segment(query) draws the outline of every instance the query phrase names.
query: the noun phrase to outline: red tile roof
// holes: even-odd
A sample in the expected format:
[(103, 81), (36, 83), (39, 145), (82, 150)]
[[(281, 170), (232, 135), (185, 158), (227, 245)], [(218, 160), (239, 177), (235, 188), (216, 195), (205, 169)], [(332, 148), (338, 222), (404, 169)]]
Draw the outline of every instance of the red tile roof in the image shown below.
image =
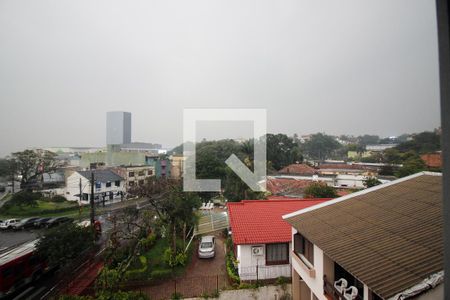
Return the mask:
[(292, 164), (290, 165), (285, 167), (278, 171), (280, 172), (277, 173), (284, 174), (293, 174), (312, 175), (317, 174), (317, 170), (312, 167), (305, 164)]
[(291, 226), (281, 218), (283, 215), (321, 203), (331, 199), (298, 199), (296, 200), (244, 200), (240, 202), (230, 202), (227, 204), (229, 213), (230, 225), (232, 233), (232, 237), (234, 245), (243, 244), (258, 244), (287, 242), (291, 241)]
[(280, 194), (288, 194), (295, 195), (302, 194), (304, 189), (315, 181), (309, 180), (301, 180), (285, 178), (269, 178), (266, 183), (266, 187), (269, 192), (275, 195)]
[(421, 159), (424, 161), (427, 167), (437, 168), (441, 168), (442, 166), (442, 164), (441, 153), (427, 153), (429, 154), (425, 154), (421, 155)]

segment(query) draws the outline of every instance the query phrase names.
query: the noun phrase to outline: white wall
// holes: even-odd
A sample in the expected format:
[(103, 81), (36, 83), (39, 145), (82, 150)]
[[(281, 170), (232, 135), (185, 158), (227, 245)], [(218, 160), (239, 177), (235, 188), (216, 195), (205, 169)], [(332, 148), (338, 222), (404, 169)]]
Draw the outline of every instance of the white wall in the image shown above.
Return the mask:
[[(78, 195), (80, 191), (79, 184), (81, 179), (82, 193), (86, 193), (90, 195), (91, 189), (90, 181), (86, 178), (82, 176), (77, 172), (75, 172), (68, 176), (66, 180), (65, 196), (67, 200), (72, 201), (79, 201), (79, 197), (74, 195)], [(106, 183), (101, 183), (100, 189), (94, 187), (94, 192), (96, 195), (104, 192), (109, 193), (111, 190), (114, 194), (114, 199), (119, 199), (122, 197), (115, 195), (120, 191), (125, 192), (124, 181), (122, 180), (119, 187), (115, 187), (115, 182), (111, 182), (111, 187), (106, 187)], [(109, 201), (109, 195), (107, 195), (106, 200)], [(82, 203), (88, 203), (88, 201), (82, 201)], [(103, 199), (100, 197), (100, 201)]]
[[(223, 300), (227, 300), (231, 299), (236, 300), (252, 300), (256, 299), (265, 300), (281, 299), (281, 297), (288, 295), (292, 295), (291, 290), (291, 285), (286, 283), (286, 286), (274, 286), (276, 285), (265, 286), (255, 289), (224, 290), (220, 292), (219, 297), (213, 299)], [(198, 300), (206, 298), (192, 298), (189, 300)]]
[[(300, 266), (294, 258), (291, 261), (293, 269), (299, 274), (301, 278), (311, 290), (311, 292), (315, 294), (319, 300), (328, 300), (324, 295), (323, 286), (324, 264), (324, 254), (322, 250), (314, 244), (314, 264), (313, 262), (315, 272), (315, 276), (313, 277), (310, 276), (305, 269)], [(298, 230), (293, 229), (293, 236)], [(293, 251), (293, 245), (291, 249)], [(291, 252), (291, 256), (293, 255)]]
[[(253, 245), (237, 245), (237, 251), (238, 269), (241, 280), (257, 280), (256, 267), (257, 265), (262, 267), (258, 267), (258, 279), (272, 279), (277, 278), (281, 276), (286, 277), (291, 277), (291, 264), (279, 265), (271, 265), (267, 266), (265, 256), (266, 253), (265, 244), (255, 244)], [(259, 256), (252, 255), (252, 246), (262, 246), (264, 250), (263, 255)], [(288, 255), (289, 263), (292, 256)], [(289, 243), (288, 249), (292, 248), (291, 247), (291, 243)]]
[(364, 188), (364, 181), (367, 177), (366, 176), (358, 175), (352, 175), (340, 174), (336, 176), (336, 186), (345, 186), (353, 188)]
[(83, 193), (90, 193), (90, 185), (89, 180), (79, 174), (79, 173), (75, 172), (66, 178), (66, 182), (65, 195), (66, 199), (70, 201), (78, 201), (80, 197), (74, 196), (78, 194), (79, 194), (79, 181), (81, 177), (82, 194)]

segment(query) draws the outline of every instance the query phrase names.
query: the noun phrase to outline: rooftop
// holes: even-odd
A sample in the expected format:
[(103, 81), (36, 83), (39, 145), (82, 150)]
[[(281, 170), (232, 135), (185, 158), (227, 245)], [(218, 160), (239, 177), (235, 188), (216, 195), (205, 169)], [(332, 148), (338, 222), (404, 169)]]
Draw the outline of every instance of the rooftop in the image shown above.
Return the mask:
[(228, 205), (230, 224), (232, 232), (232, 236), (234, 244), (248, 244), (269, 243), (290, 242), (291, 238), (291, 227), (282, 219), (282, 215), (301, 209), (325, 202), (330, 199), (296, 199), (292, 200), (244, 200), (240, 202), (229, 202)]
[(436, 168), (441, 168), (442, 166), (442, 156), (441, 152), (437, 152), (439, 153), (430, 153), (421, 155), (421, 158), (425, 163), (427, 167)]
[(419, 283), (429, 276), (443, 270), (443, 228), (442, 205), (442, 178), (440, 173), (421, 172), (395, 181), (335, 199), (313, 208), (306, 209), (284, 216), (286, 220), (303, 235), (320, 248), (332, 259), (365, 284), (378, 295), (386, 299)]
[(90, 180), (92, 172), (94, 173), (94, 177), (97, 182), (104, 182), (102, 183), (110, 182), (119, 181), (123, 180), (123, 178), (114, 172), (110, 170), (94, 170), (92, 171), (78, 171), (79, 174), (84, 177)]
[(292, 164), (285, 167), (278, 171), (278, 173), (283, 174), (295, 174), (308, 175), (312, 175), (317, 174), (317, 170), (310, 166), (305, 164)]
[(266, 187), (268, 191), (275, 195), (302, 195), (305, 188), (315, 182), (312, 180), (301, 180), (290, 178), (268, 178), (266, 183)]

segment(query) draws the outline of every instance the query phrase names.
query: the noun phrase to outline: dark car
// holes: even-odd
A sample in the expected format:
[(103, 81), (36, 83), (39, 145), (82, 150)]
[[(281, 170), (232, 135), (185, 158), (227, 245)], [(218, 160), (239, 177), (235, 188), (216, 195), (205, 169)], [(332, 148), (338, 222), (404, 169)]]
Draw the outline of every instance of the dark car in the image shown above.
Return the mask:
[(73, 218), (65, 217), (54, 217), (56, 218), (52, 218), (45, 223), (45, 225), (48, 229), (50, 227), (59, 225), (65, 223), (73, 222), (74, 220)]
[(35, 228), (40, 228), (45, 226), (47, 221), (48, 221), (52, 218), (48, 217), (43, 217), (45, 218), (39, 218), (35, 220), (33, 224)]
[(39, 218), (35, 217), (31, 217), (33, 218), (29, 218), (23, 219), (19, 222), (11, 226), (15, 230), (25, 229), (33, 226), (35, 221)]

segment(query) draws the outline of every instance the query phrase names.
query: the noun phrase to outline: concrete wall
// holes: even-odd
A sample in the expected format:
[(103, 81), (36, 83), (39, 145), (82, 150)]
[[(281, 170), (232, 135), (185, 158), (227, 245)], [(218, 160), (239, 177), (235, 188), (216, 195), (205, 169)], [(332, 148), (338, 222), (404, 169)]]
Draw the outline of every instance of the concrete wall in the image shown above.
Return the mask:
[[(237, 245), (237, 251), (238, 269), (241, 280), (257, 280), (256, 267), (257, 265), (261, 267), (258, 268), (258, 279), (272, 279), (277, 278), (281, 276), (286, 277), (291, 277), (291, 264), (277, 265), (266, 265), (266, 249), (265, 244), (256, 244), (254, 245)], [(258, 256), (252, 255), (252, 247), (259, 246), (263, 247), (264, 251), (263, 255)], [(292, 248), (291, 247), (291, 243), (289, 243), (288, 249)], [(290, 263), (291, 257), (288, 255)]]
[[(282, 296), (287, 294), (291, 295), (291, 284), (286, 284), (284, 288), (281, 286), (264, 286), (257, 289), (251, 289), (229, 290), (221, 291), (219, 297), (215, 299), (223, 300), (227, 300), (231, 299), (236, 300), (276, 300), (281, 299)], [(205, 298), (190, 298), (193, 300), (200, 300)]]
[(146, 157), (145, 153), (137, 152), (128, 152), (122, 151), (120, 152), (110, 152), (109, 155), (110, 161), (107, 165), (108, 155), (109, 154), (106, 152), (86, 153), (82, 153), (79, 165), (82, 168), (89, 168), (91, 163), (102, 163), (109, 166), (124, 166), (133, 165), (138, 166), (147, 164)]

